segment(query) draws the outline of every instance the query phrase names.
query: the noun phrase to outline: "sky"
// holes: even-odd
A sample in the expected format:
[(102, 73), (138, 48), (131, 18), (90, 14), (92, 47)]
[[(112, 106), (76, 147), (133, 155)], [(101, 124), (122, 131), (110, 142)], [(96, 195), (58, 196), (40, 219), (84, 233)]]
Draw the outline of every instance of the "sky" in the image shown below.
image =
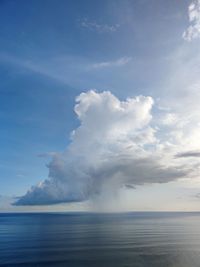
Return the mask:
[(0, 0), (0, 7), (0, 171), (0, 212), (15, 211), (127, 211), (131, 210), (142, 211), (192, 211), (200, 209), (200, 105), (200, 0), (168, 0), (111, 0), (103, 1), (60, 0), (28, 1)]

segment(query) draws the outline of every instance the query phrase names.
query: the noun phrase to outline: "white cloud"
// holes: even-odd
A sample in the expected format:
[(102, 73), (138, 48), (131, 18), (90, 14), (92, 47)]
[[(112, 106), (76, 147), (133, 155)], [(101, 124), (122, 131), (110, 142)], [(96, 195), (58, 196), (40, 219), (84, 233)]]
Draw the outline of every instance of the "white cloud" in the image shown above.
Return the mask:
[(133, 59), (130, 57), (122, 57), (118, 59), (113, 61), (106, 61), (92, 64), (91, 67), (92, 68), (97, 69), (111, 67), (119, 67), (127, 64)]
[(188, 41), (190, 41), (192, 40), (200, 37), (200, 0), (194, 0), (189, 6), (188, 10), (190, 26), (187, 29), (183, 34), (183, 38)]
[(167, 113), (163, 116), (162, 120), (162, 124), (167, 126), (171, 126), (178, 122), (178, 118), (176, 114), (172, 113)]
[(166, 183), (181, 178), (193, 175), (191, 165), (182, 164), (181, 159), (173, 157), (179, 152), (182, 152), (175, 142), (168, 142), (163, 138), (162, 142), (156, 137), (157, 133), (155, 129), (151, 127), (152, 116), (151, 112), (154, 101), (151, 97), (139, 96), (121, 101), (108, 91), (99, 93), (92, 90), (81, 94), (76, 98), (75, 112), (80, 122), (80, 126), (74, 130), (71, 136), (72, 140), (65, 152), (52, 154), (52, 160), (48, 166), (49, 170), (49, 177), (38, 185), (33, 187), (23, 196), (16, 203), (16, 205), (38, 205), (51, 204), (63, 202), (75, 202), (93, 199), (100, 195), (104, 196), (104, 192), (116, 192), (122, 187), (142, 185), (148, 183)]
[(103, 33), (116, 32), (120, 26), (119, 24), (112, 25), (104, 24), (100, 24), (95, 21), (90, 21), (87, 19), (85, 19), (81, 21), (80, 24), (81, 27), (86, 28), (92, 31), (97, 31), (95, 32)]

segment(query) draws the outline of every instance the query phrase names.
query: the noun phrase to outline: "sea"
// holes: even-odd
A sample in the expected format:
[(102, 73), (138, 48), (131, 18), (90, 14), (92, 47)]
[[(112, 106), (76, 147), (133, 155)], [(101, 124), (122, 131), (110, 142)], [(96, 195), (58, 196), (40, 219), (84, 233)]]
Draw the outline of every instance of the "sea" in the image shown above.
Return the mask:
[(131, 213), (102, 214), (98, 213), (10, 213), (0, 214), (0, 266), (40, 267), (49, 267), (53, 266), (58, 267), (164, 267), (200, 267), (200, 213), (168, 212), (135, 212)]

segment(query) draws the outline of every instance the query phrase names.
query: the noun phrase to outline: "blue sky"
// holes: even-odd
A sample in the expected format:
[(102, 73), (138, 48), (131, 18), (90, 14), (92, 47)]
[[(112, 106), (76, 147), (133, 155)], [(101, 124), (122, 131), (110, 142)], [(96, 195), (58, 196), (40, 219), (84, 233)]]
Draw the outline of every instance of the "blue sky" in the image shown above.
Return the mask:
[[(159, 129), (156, 134), (157, 140), (164, 140), (162, 144), (169, 142), (169, 134), (178, 130), (165, 125), (174, 119), (180, 122), (186, 119), (186, 114), (191, 114), (184, 129), (179, 135), (186, 134), (188, 127), (194, 132), (199, 120), (197, 113), (199, 86), (198, 72), (199, 68), (199, 28), (200, 22), (196, 19), (188, 21), (192, 8), (188, 9), (192, 2), (186, 0), (174, 1), (155, 0), (117, 1), (72, 1), (68, 0), (28, 1), (10, 1), (0, 1), (0, 76), (1, 80), (0, 91), (0, 195), (4, 198), (25, 195), (28, 189), (47, 178), (49, 171), (46, 165), (52, 162), (52, 153), (63, 153), (71, 143), (70, 134), (80, 126), (80, 121), (84, 124), (83, 118), (77, 118), (78, 113), (74, 112), (75, 98), (82, 93), (92, 89), (99, 94), (104, 91), (108, 91), (118, 99), (123, 100), (141, 95), (146, 96), (151, 96), (154, 102), (151, 112), (154, 119), (151, 124), (152, 129)], [(147, 195), (159, 194), (166, 191), (166, 198), (163, 203), (167, 201), (168, 192), (173, 191), (173, 199), (184, 199), (176, 209), (182, 209), (186, 202), (189, 209), (198, 209), (198, 204), (195, 197), (200, 187), (198, 181), (192, 186), (183, 184), (172, 185), (173, 189), (167, 184), (157, 189), (144, 187), (145, 193), (140, 191), (141, 187), (133, 192), (139, 200), (135, 206), (127, 205), (131, 209), (169, 209), (174, 205), (157, 207), (155, 200), (150, 207), (146, 206), (148, 198), (143, 203), (140, 199)], [(191, 151), (199, 151), (198, 143), (195, 148), (188, 142), (188, 148), (183, 152)], [(127, 202), (131, 202), (131, 197), (126, 195)], [(183, 151), (177, 148), (175, 154)], [(190, 24), (194, 26), (189, 32)], [(81, 97), (80, 104), (85, 100)], [(145, 144), (146, 148), (153, 145)]]

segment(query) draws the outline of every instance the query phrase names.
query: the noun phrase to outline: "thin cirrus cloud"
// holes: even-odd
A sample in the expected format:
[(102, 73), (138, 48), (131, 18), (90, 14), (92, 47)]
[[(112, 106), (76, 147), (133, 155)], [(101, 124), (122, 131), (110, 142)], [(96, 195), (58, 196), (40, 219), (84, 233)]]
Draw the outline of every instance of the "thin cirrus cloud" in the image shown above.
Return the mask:
[[(123, 56), (114, 60), (106, 61), (95, 62), (85, 58), (81, 58), (74, 56), (64, 56), (56, 58), (49, 58), (48, 60), (44, 58), (31, 60), (32, 59), (21, 58), (8, 54), (4, 53), (0, 53), (0, 62), (8, 64), (17, 68), (17, 70), (21, 69), (35, 73), (56, 81), (66, 84), (74, 85), (79, 86), (79, 80), (81, 80), (84, 74), (84, 79), (88, 75), (90, 71), (101, 70), (111, 68), (119, 68), (127, 65), (132, 62), (132, 57)], [(91, 75), (89, 75), (89, 84), (91, 79)], [(79, 77), (79, 79), (76, 78)]]
[(195, 0), (189, 5), (188, 10), (189, 20), (190, 24), (188, 28), (184, 31), (183, 36), (184, 39), (188, 41), (192, 41), (192, 40), (200, 37), (200, 0)]
[(72, 140), (70, 144), (63, 153), (53, 153), (51, 161), (48, 166), (49, 172), (48, 178), (37, 185), (32, 187), (25, 195), (17, 199), (14, 205), (43, 205), (67, 202), (81, 202), (87, 200), (93, 200), (107, 192), (112, 196), (114, 192), (118, 192), (122, 188), (133, 188), (139, 185), (158, 183), (165, 183), (193, 175), (192, 163), (183, 164), (181, 158), (175, 158), (174, 156), (181, 149), (175, 144), (171, 144), (157, 138), (157, 129), (153, 128), (151, 124), (153, 118), (152, 113), (152, 109), (154, 102), (152, 97), (139, 96), (121, 101), (107, 90), (101, 93), (92, 90), (85, 93), (81, 93), (76, 99), (76, 103), (74, 110), (80, 122), (80, 126), (73, 131), (71, 136)]
[(97, 63), (92, 64), (91, 67), (93, 69), (99, 69), (113, 67), (118, 67), (123, 66), (129, 63), (132, 59), (131, 57), (122, 57), (116, 60), (110, 61), (105, 61)]
[(82, 28), (89, 29), (87, 30), (94, 31), (100, 33), (110, 33), (115, 32), (119, 29), (120, 25), (118, 24), (111, 25), (105, 24), (100, 24), (95, 21), (91, 21), (87, 19), (85, 19), (81, 21), (80, 20), (79, 24)]

